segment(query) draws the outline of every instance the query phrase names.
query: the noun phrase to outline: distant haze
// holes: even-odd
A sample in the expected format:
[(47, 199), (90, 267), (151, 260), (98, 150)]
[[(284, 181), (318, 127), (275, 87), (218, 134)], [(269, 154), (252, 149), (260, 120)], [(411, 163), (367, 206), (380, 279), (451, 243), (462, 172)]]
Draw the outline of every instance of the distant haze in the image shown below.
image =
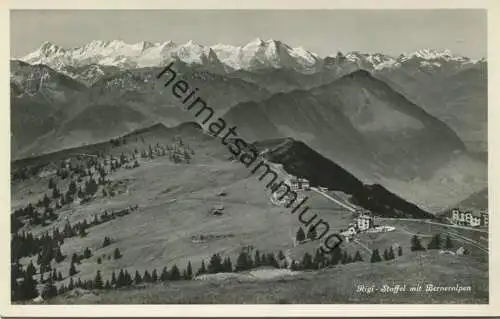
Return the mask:
[(255, 38), (280, 40), (293, 47), (301, 46), (322, 56), (334, 55), (339, 51), (379, 52), (396, 56), (402, 53), (410, 53), (420, 49), (428, 48), (437, 50), (448, 49), (453, 53), (473, 58), (486, 57), (487, 47), (487, 32), (486, 11), (482, 10), (304, 10), (297, 11), (283, 10), (82, 10), (11, 10), (11, 57), (20, 57), (38, 48), (43, 41), (49, 41), (66, 48), (81, 46), (93, 40), (122, 40), (128, 43), (135, 43), (140, 41), (163, 42), (171, 40), (180, 44), (191, 40), (204, 45), (222, 44), (243, 45)]

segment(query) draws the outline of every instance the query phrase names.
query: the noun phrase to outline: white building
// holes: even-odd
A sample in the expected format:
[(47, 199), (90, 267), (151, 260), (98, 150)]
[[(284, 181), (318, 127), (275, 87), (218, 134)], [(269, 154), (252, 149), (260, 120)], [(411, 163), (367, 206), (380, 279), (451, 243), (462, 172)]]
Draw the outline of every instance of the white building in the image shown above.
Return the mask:
[(308, 180), (307, 179), (292, 177), (286, 180), (285, 179), (285, 184), (289, 186), (291, 190), (295, 191), (300, 190), (309, 190), (310, 188), (310, 184)]
[(488, 221), (488, 216), (484, 214), (484, 212), (480, 213), (476, 212), (464, 211), (459, 210), (461, 209), (453, 209), (452, 212), (451, 220), (453, 224), (476, 227), (483, 225), (487, 225)]
[(291, 190), (295, 191), (299, 189), (299, 186), (297, 178), (294, 177), (286, 180), (285, 179), (285, 184), (289, 186)]
[(471, 218), (469, 224), (470, 226), (475, 227), (480, 226), (481, 224), (481, 215), (478, 213), (471, 213)]
[(305, 190), (309, 190), (310, 188), (310, 184), (308, 180), (306, 179), (300, 178), (299, 180), (298, 178), (299, 188)]
[(489, 216), (487, 211), (484, 211), (480, 213), (481, 217), (481, 225), (486, 226), (488, 226), (489, 222)]
[(374, 218), (371, 214), (363, 213), (357, 217), (357, 226), (360, 231), (364, 231), (374, 227)]

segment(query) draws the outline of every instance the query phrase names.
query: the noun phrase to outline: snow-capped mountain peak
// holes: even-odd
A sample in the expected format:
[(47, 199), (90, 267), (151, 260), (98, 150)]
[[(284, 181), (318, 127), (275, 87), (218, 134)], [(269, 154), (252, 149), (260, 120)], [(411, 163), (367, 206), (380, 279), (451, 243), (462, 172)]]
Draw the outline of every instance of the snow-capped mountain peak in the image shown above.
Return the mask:
[[(223, 72), (231, 69), (236, 70), (255, 70), (269, 68), (282, 69), (290, 69), (303, 73), (313, 73), (322, 69), (325, 64), (324, 59), (302, 47), (292, 47), (278, 40), (256, 38), (241, 46), (218, 44), (206, 47), (191, 40), (183, 44), (177, 44), (171, 41), (153, 43), (148, 41), (143, 41), (133, 44), (128, 44), (121, 40), (95, 40), (76, 48), (65, 49), (51, 42), (45, 42), (36, 50), (19, 59), (30, 64), (46, 64), (55, 69), (64, 71), (66, 67), (81, 67), (93, 65), (111, 66), (121, 68), (132, 68), (163, 65), (172, 59), (177, 59), (189, 65), (199, 65), (214, 70), (214, 68)], [(423, 49), (409, 54), (403, 54), (396, 58), (381, 53), (362, 53), (355, 51), (338, 55), (335, 64), (344, 63), (353, 63), (362, 68), (375, 69), (394, 68), (409, 61), (415, 61), (426, 67), (440, 67), (442, 63), (451, 62), (462, 64), (478, 62), (468, 58), (454, 55), (448, 50), (440, 50)]]
[(65, 50), (61, 47), (51, 42), (46, 41), (44, 42), (43, 42), (39, 50), (42, 53), (46, 56), (52, 55), (55, 54), (63, 53)]
[(410, 59), (415, 58), (430, 61), (440, 60), (447, 61), (466, 62), (471, 60), (462, 56), (454, 55), (451, 51), (447, 49), (441, 50), (434, 50), (426, 48), (426, 49), (422, 49), (409, 54), (403, 54), (400, 60), (404, 62)]

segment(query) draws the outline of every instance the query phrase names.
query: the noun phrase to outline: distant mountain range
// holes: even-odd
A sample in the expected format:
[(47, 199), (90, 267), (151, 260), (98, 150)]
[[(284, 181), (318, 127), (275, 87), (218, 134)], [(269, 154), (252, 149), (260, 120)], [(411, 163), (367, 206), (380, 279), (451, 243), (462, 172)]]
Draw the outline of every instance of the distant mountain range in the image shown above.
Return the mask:
[(11, 60), (11, 109), (12, 157), (16, 159), (102, 141), (160, 122), (171, 127), (194, 119), (180, 107), (179, 103), (156, 78), (163, 65), (176, 60), (175, 69), (191, 86), (199, 88), (199, 94), (249, 141), (289, 137), (301, 141), (322, 155), (345, 168), (363, 182), (381, 185), (422, 207), (434, 210), (447, 207), (487, 187), (487, 172), (485, 160), (487, 152), (487, 61), (453, 55), (448, 51), (423, 50), (394, 57), (379, 53), (372, 54), (353, 52), (323, 58), (302, 48), (293, 48), (279, 41), (257, 39), (241, 47), (225, 45), (203, 46), (190, 42), (180, 45), (169, 42), (158, 44), (143, 42), (131, 45), (118, 41), (94, 41), (80, 48), (68, 49), (46, 42), (40, 48), (18, 60)]
[[(220, 44), (205, 46), (189, 41), (183, 44), (178, 44), (168, 41), (161, 43), (153, 43), (145, 41), (134, 44), (128, 44), (120, 40), (106, 41), (93, 41), (80, 47), (67, 49), (50, 42), (44, 42), (40, 48), (19, 59), (30, 64), (45, 64), (55, 69), (64, 71), (67, 67), (76, 68), (89, 65), (111, 66), (128, 69), (164, 65), (167, 60), (176, 59), (192, 66), (202, 66), (212, 71), (221, 72), (228, 72), (236, 70), (247, 70), (252, 71), (271, 68), (278, 69), (289, 69), (308, 74), (320, 71), (332, 61), (328, 58), (323, 58), (301, 47), (293, 48), (280, 41), (270, 39), (265, 41), (258, 38), (243, 46), (237, 46)], [(422, 66), (430, 69), (440, 67), (445, 63), (451, 62), (462, 65), (479, 63), (485, 59), (475, 60), (466, 57), (454, 55), (448, 50), (438, 51), (426, 49), (408, 54), (402, 54), (396, 58), (385, 54), (377, 53), (370, 54), (357, 52), (352, 52), (342, 55), (346, 61), (357, 63), (365, 68), (380, 70), (387, 68), (397, 68), (409, 63), (417, 63)], [(102, 73), (99, 69), (94, 73)]]
[[(122, 41), (94, 41), (77, 48), (63, 48), (53, 43), (45, 42), (36, 50), (18, 60), (31, 64), (43, 64), (90, 87), (103, 79), (106, 85), (115, 75), (119, 78), (124, 76), (122, 72), (162, 66), (173, 59), (190, 71), (203, 72), (252, 83), (271, 93), (286, 92), (296, 89), (307, 89), (328, 83), (342, 76), (359, 69), (367, 70), (390, 85), (396, 90), (431, 114), (443, 121), (453, 129), (470, 149), (479, 153), (485, 153), (487, 149), (486, 139), (487, 131), (487, 62), (485, 58), (477, 60), (453, 54), (448, 50), (436, 50), (424, 49), (395, 57), (383, 53), (340, 52), (335, 56), (321, 57), (303, 48), (293, 48), (280, 41), (256, 39), (241, 47), (221, 44), (203, 46), (190, 41), (184, 44), (177, 44), (170, 41), (162, 43), (141, 42), (134, 44), (127, 44)], [(236, 105), (232, 95), (224, 104)], [(124, 80), (114, 79), (114, 82), (120, 81), (125, 85)], [(211, 97), (218, 104), (217, 97)]]

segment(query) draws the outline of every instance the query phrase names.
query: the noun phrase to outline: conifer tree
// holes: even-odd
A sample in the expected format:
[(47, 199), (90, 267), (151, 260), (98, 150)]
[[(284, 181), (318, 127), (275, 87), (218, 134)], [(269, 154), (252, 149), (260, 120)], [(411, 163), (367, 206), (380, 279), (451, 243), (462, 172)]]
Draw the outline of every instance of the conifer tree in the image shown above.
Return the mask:
[(453, 247), (453, 245), (450, 235), (448, 234), (445, 240), (445, 248), (448, 249), (452, 249)]
[(304, 269), (313, 269), (315, 268), (313, 263), (312, 256), (307, 252), (306, 252), (303, 257), (301, 263), (301, 267)]
[(200, 267), (197, 273), (197, 276), (200, 275), (206, 274), (207, 272), (204, 261), (203, 259)]
[(49, 189), (53, 189), (56, 185), (53, 179), (54, 178), (50, 178), (48, 183), (48, 187)]
[(48, 194), (45, 194), (43, 200), (43, 206), (47, 208), (50, 206), (51, 200), (47, 195)]
[(75, 181), (71, 181), (71, 183), (69, 183), (68, 193), (66, 194), (73, 195), (76, 193), (77, 189)]
[(401, 246), (399, 246), (398, 249), (398, 256), (402, 256), (403, 255), (403, 251)]
[(390, 260), (395, 259), (395, 255), (392, 245), (389, 249), (388, 254), (388, 259)]
[(123, 256), (122, 255), (119, 249), (119, 248), (116, 248), (114, 251), (114, 252), (113, 256), (115, 260), (118, 259), (119, 259)]
[(61, 193), (57, 187), (54, 187), (52, 190), (52, 198), (57, 199), (61, 197)]
[(301, 227), (300, 226), (296, 234), (296, 240), (297, 242), (301, 242), (305, 240), (305, 234)]
[(87, 236), (86, 227), (81, 226), (79, 229), (79, 235), (82, 239), (83, 238)]
[(44, 272), (45, 274), (44, 270), (41, 269), (40, 272), (40, 283), (45, 283)]
[(34, 279), (31, 273), (27, 271), (25, 273), (23, 282), (21, 283), (20, 290), (20, 299), (24, 300), (36, 298), (38, 296), (37, 283), (36, 279)]
[(58, 247), (56, 251), (55, 257), (55, 261), (58, 263), (62, 262), (65, 258), (62, 253), (60, 247)]
[[(222, 268), (223, 268), (223, 272), (232, 272), (233, 270), (232, 264), (231, 260), (229, 256), (227, 256), (224, 260)], [(188, 266), (190, 266), (189, 264)]]
[(165, 268), (164, 266), (160, 275), (160, 281), (167, 281), (169, 279), (169, 275), (167, 269), (166, 265)]
[(177, 266), (174, 264), (171, 269), (170, 274), (170, 276), (169, 276), (171, 280), (179, 280), (181, 279), (180, 272)]
[(111, 285), (109, 280), (106, 280), (106, 282), (104, 286), (104, 289), (111, 289)]
[(133, 284), (133, 280), (129, 272), (127, 271), (129, 270), (125, 270), (124, 273), (124, 279), (125, 277), (124, 284), (127, 286), (129, 286)]
[[(193, 275), (193, 272), (191, 263), (189, 260), (186, 271), (187, 273), (187, 279), (192, 279)], [(226, 263), (226, 272), (227, 270), (227, 269), (231, 269), (231, 270), (228, 271), (232, 271), (232, 268), (231, 262), (229, 258), (228, 256), (228, 263)]]
[(117, 283), (117, 281), (116, 276), (114, 270), (112, 273), (111, 281), (111, 285), (112, 287), (116, 287)]
[(152, 281), (151, 278), (151, 276), (147, 270), (144, 271), (143, 280), (144, 282), (149, 283)]
[(52, 280), (49, 276), (49, 278), (47, 282), (42, 291), (42, 298), (47, 299), (57, 296), (57, 289), (55, 285), (54, 285)]
[(211, 258), (207, 269), (209, 271), (207, 272), (212, 274), (216, 273), (221, 272), (222, 268), (222, 262), (221, 258), (219, 254), (213, 254)]
[(374, 249), (372, 252), (371, 260), (369, 260), (373, 263), (374, 262), (378, 262), (382, 261), (382, 258), (380, 256), (379, 251), (378, 249)]
[(281, 249), (278, 253), (278, 259), (281, 260), (285, 259), (285, 256), (282, 250)]
[(341, 260), (340, 259), (341, 264), (347, 264), (348, 262), (348, 255), (347, 251), (343, 251), (342, 253)]
[(421, 244), (420, 240), (417, 235), (414, 235), (411, 240), (411, 251), (416, 251), (425, 250), (425, 249)]
[(69, 275), (70, 277), (74, 276), (77, 272), (75, 266), (75, 265), (72, 261), (70, 267), (69, 271)]
[(356, 262), (363, 261), (362, 257), (359, 251), (356, 251), (355, 257), (354, 258), (354, 262)]
[(326, 259), (324, 255), (321, 251), (320, 249), (317, 249), (314, 256), (313, 263), (315, 268), (318, 269), (322, 268), (326, 266)]
[(279, 266), (278, 262), (275, 257), (273, 253), (267, 253), (266, 261), (268, 265), (277, 268), (279, 268)]
[(84, 251), (84, 259), (87, 259), (91, 257), (92, 255), (90, 250), (87, 246)]
[(80, 261), (77, 254), (75, 253), (73, 253), (71, 258), (71, 262), (72, 264), (77, 263), (81, 262)]
[(389, 250), (385, 249), (383, 255), (384, 260), (389, 260), (388, 251)]
[(63, 279), (62, 274), (59, 270), (57, 277), (57, 281), (62, 281)]
[(36, 269), (31, 260), (27, 267), (26, 272), (27, 276), (32, 276), (36, 274)]
[(111, 239), (109, 237), (105, 236), (103, 242), (102, 246), (103, 248), (110, 245), (111, 243)]
[(125, 275), (123, 269), (120, 269), (117, 279), (117, 288), (118, 288), (122, 287), (126, 285), (126, 280)]
[(308, 229), (307, 238), (307, 239), (311, 240), (315, 240), (317, 237), (316, 227), (311, 227)]
[(101, 275), (100, 270), (97, 270), (97, 272), (93, 282), (93, 285), (94, 289), (101, 289), (103, 288), (103, 284)]
[(265, 264), (266, 263), (261, 260), (259, 249), (255, 251), (254, 259), (254, 263), (255, 267), (258, 267)]
[(151, 281), (153, 282), (157, 282), (158, 281), (158, 277), (156, 269), (153, 269), (151, 277)]
[(140, 284), (142, 281), (141, 275), (139, 274), (138, 270), (136, 270), (134, 280), (135, 284)]
[(241, 251), (243, 252), (240, 252), (239, 256), (238, 256), (236, 264), (235, 269), (236, 272), (243, 271), (249, 269), (247, 254), (245, 251)]
[(68, 286), (68, 291), (72, 290), (74, 288), (74, 284), (73, 277), (70, 277), (70, 280)]

